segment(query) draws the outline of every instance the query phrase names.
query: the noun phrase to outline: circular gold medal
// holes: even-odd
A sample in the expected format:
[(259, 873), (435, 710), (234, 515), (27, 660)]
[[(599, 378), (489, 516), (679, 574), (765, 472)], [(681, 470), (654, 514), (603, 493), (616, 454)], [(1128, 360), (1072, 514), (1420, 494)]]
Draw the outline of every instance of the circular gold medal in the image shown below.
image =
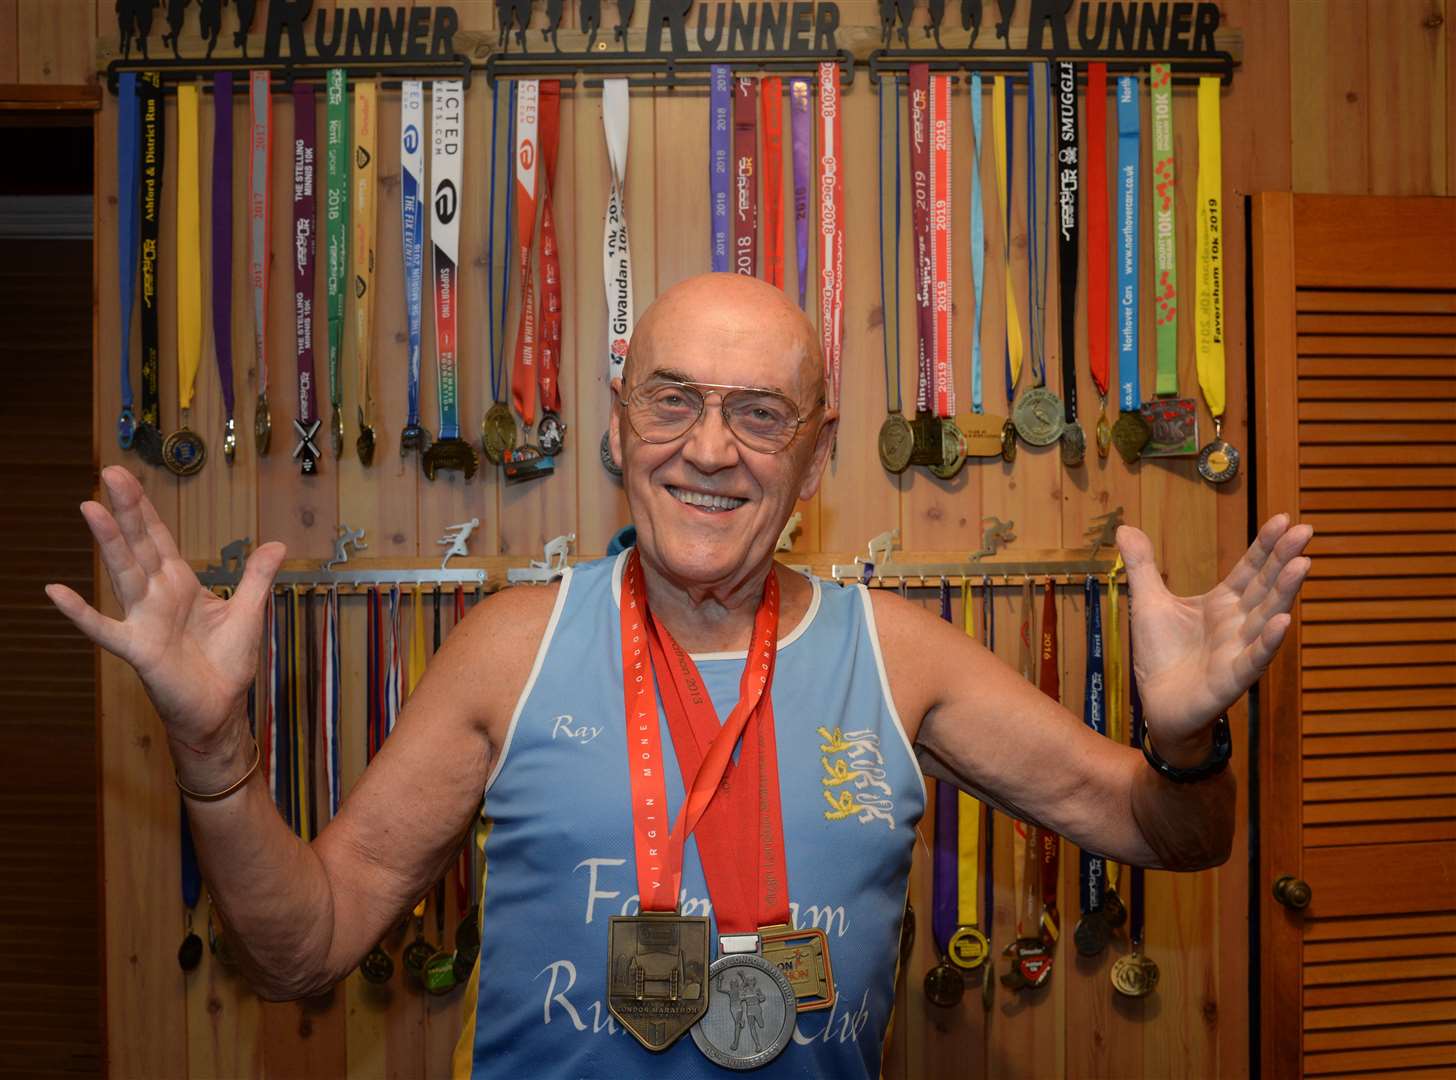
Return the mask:
[(1122, 411), (1113, 426), (1111, 435), (1113, 443), (1126, 463), (1130, 465), (1138, 460), (1150, 437), (1150, 430), (1146, 421), (1138, 411)]
[(973, 970), (983, 964), (989, 953), (989, 944), (985, 936), (976, 926), (961, 926), (953, 933), (948, 946), (948, 960), (962, 970)]
[(1059, 439), (1064, 425), (1064, 408), (1059, 398), (1044, 386), (1037, 386), (1023, 393), (1014, 405), (1012, 418), (1018, 435), (1029, 444), (1036, 446), (1047, 446)]
[(913, 433), (909, 422), (899, 412), (888, 414), (879, 431), (878, 442), (879, 455), (882, 465), (886, 470), (896, 474), (902, 473), (909, 466), (913, 445)]
[(163, 463), (174, 475), (187, 476), (197, 473), (206, 461), (206, 448), (202, 439), (188, 428), (184, 427), (167, 437), (162, 448)]
[(952, 419), (945, 418), (941, 420), (942, 458), (940, 464), (928, 466), (931, 473), (941, 479), (951, 479), (960, 471), (966, 461), (966, 450), (964, 438), (958, 427)]
[(965, 980), (957, 969), (943, 959), (940, 963), (928, 971), (924, 980), (924, 989), (926, 997), (931, 1003), (944, 1008), (952, 1007), (959, 1003), (965, 993)]
[(1099, 458), (1106, 459), (1109, 453), (1112, 442), (1112, 426), (1108, 421), (1104, 411), (1100, 414), (1096, 427), (1096, 444)]
[(1011, 463), (1015, 461), (1017, 453), (1017, 434), (1015, 426), (1012, 420), (1008, 418), (1002, 428), (1001, 441), (1001, 455), (1004, 462)]
[(1130, 997), (1143, 997), (1149, 995), (1156, 989), (1159, 973), (1156, 963), (1141, 953), (1133, 953), (1119, 958), (1113, 965), (1110, 976), (1113, 987), (1120, 994)]
[(514, 417), (509, 406), (497, 401), (488, 410), (482, 422), (482, 448), (487, 460), (494, 464), (499, 465), (503, 463), (507, 452), (515, 449), (517, 442), (517, 431)]

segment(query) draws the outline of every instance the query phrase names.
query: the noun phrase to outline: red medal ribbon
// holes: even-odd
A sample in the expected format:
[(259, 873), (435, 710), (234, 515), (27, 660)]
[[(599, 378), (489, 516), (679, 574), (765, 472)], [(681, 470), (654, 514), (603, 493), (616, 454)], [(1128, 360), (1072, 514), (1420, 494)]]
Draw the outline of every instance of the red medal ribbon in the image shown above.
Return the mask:
[(1105, 398), (1108, 386), (1110, 342), (1109, 319), (1110, 306), (1109, 293), (1110, 256), (1109, 247), (1109, 209), (1106, 164), (1107, 70), (1105, 63), (1090, 63), (1087, 67), (1086, 191), (1088, 254), (1088, 351), (1091, 374), (1100, 394)]
[(955, 415), (954, 379), (952, 365), (951, 220), (952, 180), (950, 75), (935, 75), (930, 80), (929, 122), (930, 176), (930, 248), (932, 289), (929, 297), (933, 331), (932, 405), (934, 413), (943, 419)]
[(838, 65), (834, 61), (819, 64), (817, 84), (819, 98), (818, 123), (819, 146), (820, 318), (821, 351), (824, 357), (827, 404), (831, 409), (839, 406), (843, 341), (844, 273), (844, 182), (842, 172), (842, 136), (839, 112), (840, 94)]
[(757, 80), (741, 77), (735, 81), (733, 143), (735, 165), (733, 208), (733, 271), (749, 277), (756, 275), (758, 217), (756, 172)]
[(765, 281), (778, 288), (784, 289), (783, 180), (783, 130), (782, 81), (776, 77), (763, 78), (761, 89), (761, 106), (764, 135), (764, 151), (763, 174), (765, 214), (764, 257)]
[[(634, 844), (642, 911), (676, 911), (685, 838), (695, 833), (720, 933), (754, 932), (761, 926), (789, 922), (787, 876), (770, 694), (777, 647), (779, 592), (776, 577), (770, 573), (756, 616), (736, 706), (721, 726), (693, 661), (649, 611), (639, 556), (635, 550), (629, 555), (623, 575), (620, 606), (628, 753), (632, 790)], [(654, 688), (655, 664), (664, 707), (687, 794), (669, 833), (666, 828), (665, 782)], [(744, 743), (738, 764), (733, 766), (732, 753), (741, 736)], [(748, 822), (758, 823), (752, 835), (743, 835)], [(757, 857), (745, 857), (751, 844)]]
[(912, 194), (912, 212), (918, 367), (916, 412), (923, 413), (931, 410), (931, 388), (933, 380), (934, 322), (931, 304), (932, 261), (930, 227), (929, 67), (927, 63), (912, 63), (909, 68), (910, 98), (910, 135)]
[(515, 408), (528, 428), (534, 421), (537, 388), (534, 369), (536, 365), (537, 331), (531, 263), (536, 217), (536, 181), (538, 148), (539, 80), (520, 80), (517, 101), (517, 136), (515, 173), (518, 253), (518, 262), (521, 281), (521, 305), (516, 341), (511, 389)]
[(544, 175), (544, 186), (540, 194), (542, 209), (541, 250), (541, 293), (538, 322), (539, 332), (539, 376), (540, 402), (543, 410), (559, 413), (561, 406), (559, 380), (563, 318), (561, 268), (552, 201), (559, 141), (560, 80), (545, 80), (541, 82), (539, 139)]
[[(1037, 839), (1041, 860), (1042, 926), (1054, 941), (1058, 934), (1058, 896), (1060, 837), (1055, 831), (1038, 828)], [(1046, 585), (1042, 617), (1039, 689), (1054, 700), (1059, 701), (1059, 663), (1057, 633), (1057, 615), (1054, 580), (1048, 578)]]

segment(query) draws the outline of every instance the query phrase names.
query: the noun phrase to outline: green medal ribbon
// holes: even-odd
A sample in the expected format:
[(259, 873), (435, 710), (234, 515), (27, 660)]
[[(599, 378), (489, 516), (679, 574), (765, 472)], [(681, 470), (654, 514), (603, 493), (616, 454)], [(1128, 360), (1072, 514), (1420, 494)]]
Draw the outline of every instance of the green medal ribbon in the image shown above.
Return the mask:
[(1175, 197), (1176, 193), (1173, 130), (1172, 82), (1170, 68), (1166, 63), (1151, 64), (1151, 99), (1155, 237), (1155, 257), (1156, 395), (1161, 396), (1178, 395), (1177, 345), (1178, 334)]
[(348, 256), (349, 202), (351, 171), (349, 140), (349, 113), (345, 72), (341, 67), (328, 70), (326, 85), (326, 174), (325, 241), (329, 386), (332, 409), (331, 427), (336, 455), (342, 451), (342, 392), (339, 369), (344, 327), (346, 286), (349, 279)]

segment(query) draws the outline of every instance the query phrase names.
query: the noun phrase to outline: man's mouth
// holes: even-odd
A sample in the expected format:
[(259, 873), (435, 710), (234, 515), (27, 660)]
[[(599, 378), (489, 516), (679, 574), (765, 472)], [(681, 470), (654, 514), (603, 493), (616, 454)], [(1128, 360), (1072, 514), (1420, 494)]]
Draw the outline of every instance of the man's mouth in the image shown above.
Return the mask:
[(698, 492), (667, 485), (667, 489), (672, 496), (684, 504), (712, 513), (729, 512), (746, 503), (748, 499)]

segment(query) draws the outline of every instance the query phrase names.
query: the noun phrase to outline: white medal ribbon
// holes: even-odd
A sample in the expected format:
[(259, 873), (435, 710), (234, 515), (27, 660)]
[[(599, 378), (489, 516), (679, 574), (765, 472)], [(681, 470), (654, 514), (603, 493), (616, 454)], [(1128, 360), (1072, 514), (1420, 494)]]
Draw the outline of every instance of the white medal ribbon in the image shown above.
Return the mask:
[(603, 245), (603, 266), (608, 316), (608, 380), (621, 376), (634, 323), (633, 298), (628, 230), (624, 202), (630, 123), (628, 81), (624, 78), (604, 79), (602, 94), (604, 132), (611, 170), (610, 194), (604, 222)]

